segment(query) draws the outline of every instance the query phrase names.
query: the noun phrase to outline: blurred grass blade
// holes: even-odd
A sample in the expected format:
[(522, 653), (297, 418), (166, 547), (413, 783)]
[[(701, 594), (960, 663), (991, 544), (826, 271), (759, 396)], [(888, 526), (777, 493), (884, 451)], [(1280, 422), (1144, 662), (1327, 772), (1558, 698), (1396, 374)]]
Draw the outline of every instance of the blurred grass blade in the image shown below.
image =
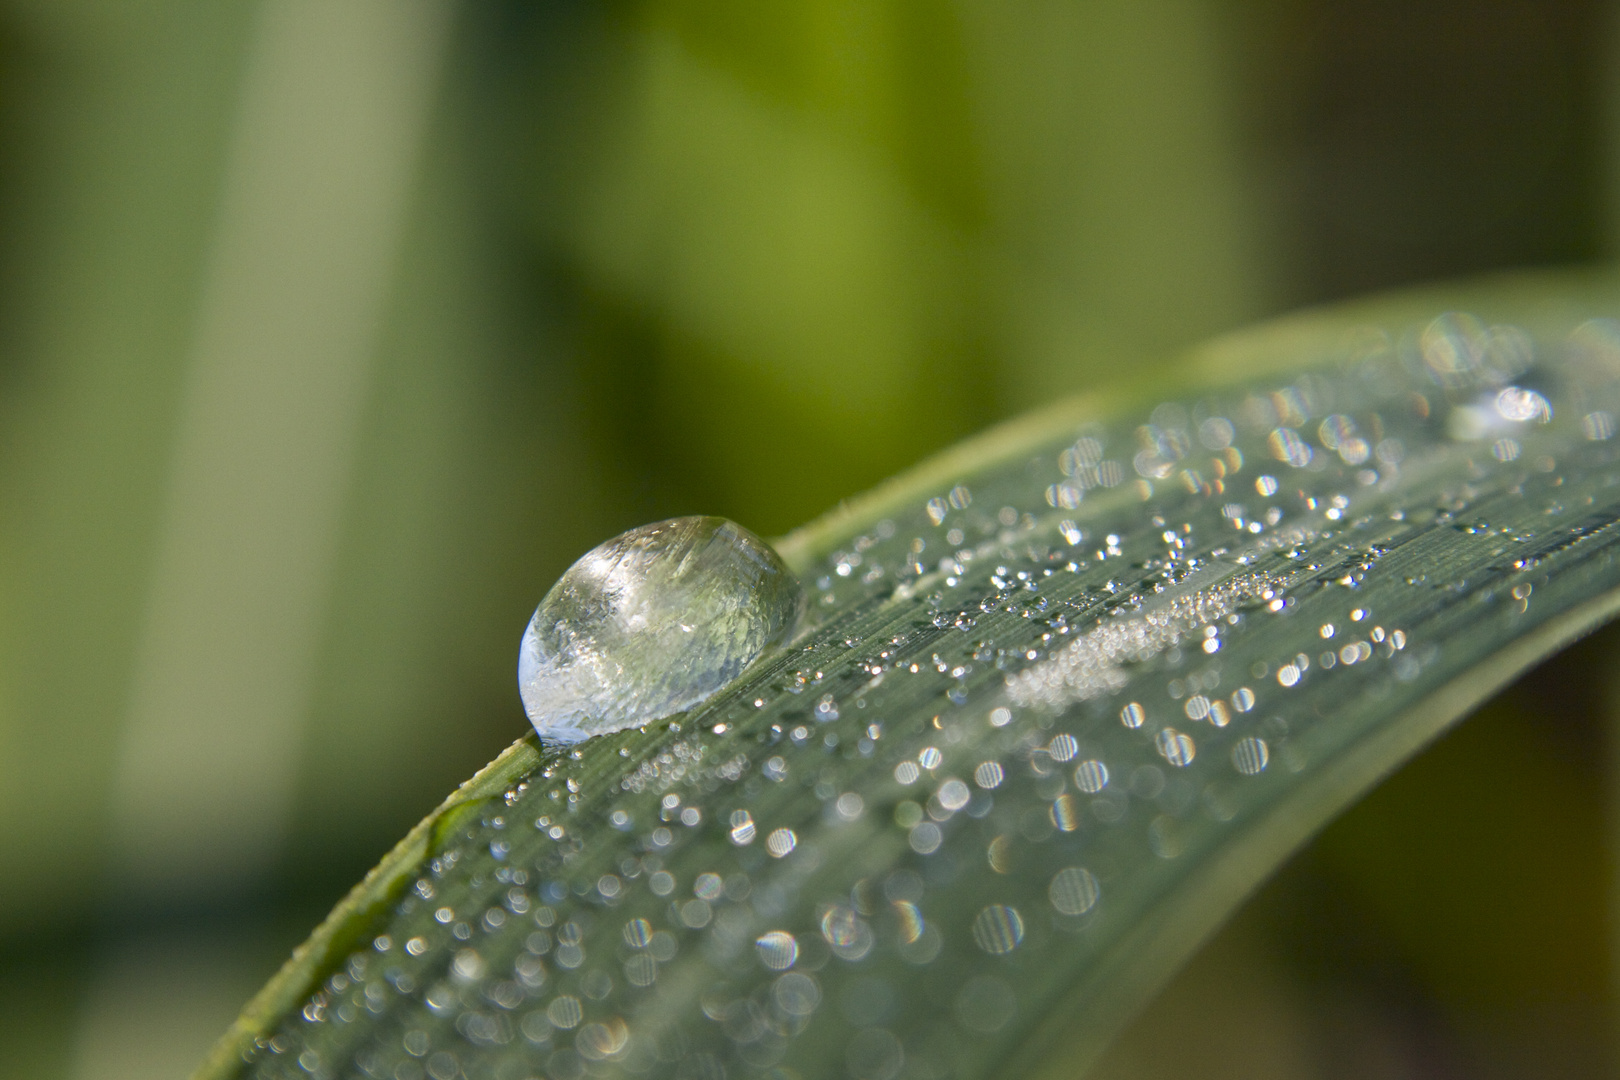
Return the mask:
[[(299, 720), (312, 693), (315, 629), (322, 612), (385, 303), (448, 22), (448, 6), (433, 0), (386, 6), (367, 0), (330, 3), (278, 0), (261, 11), (196, 332), (151, 593), (113, 791), (112, 834), (130, 886), (151, 894), (221, 888), (220, 883), (261, 874), (284, 839), (294, 795)], [(229, 711), (229, 726), (212, 720)]]
[(228, 1033), (198, 1076), (528, 1077), (789, 1075), (883, 1080), (1083, 1072), (1122, 1023), (1230, 910), (1302, 841), (1432, 737), (1524, 669), (1611, 616), (1620, 604), (1620, 478), (1615, 437), (1620, 397), (1620, 294), (1608, 278), (1508, 280), (1458, 293), (1421, 293), (1304, 316), (1221, 341), (1187, 358), (1175, 399), (1131, 393), (1058, 406), (961, 446), (782, 542), (811, 595), (800, 637), (688, 715), (557, 752), (521, 740), (413, 832), (331, 916)]

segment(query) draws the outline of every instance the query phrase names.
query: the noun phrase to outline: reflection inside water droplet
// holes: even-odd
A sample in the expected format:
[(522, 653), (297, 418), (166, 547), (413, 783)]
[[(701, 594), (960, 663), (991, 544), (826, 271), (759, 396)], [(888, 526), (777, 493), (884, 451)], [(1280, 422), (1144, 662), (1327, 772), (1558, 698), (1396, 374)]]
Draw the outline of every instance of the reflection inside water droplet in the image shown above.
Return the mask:
[(802, 589), (774, 551), (742, 527), (717, 517), (684, 517), (632, 529), (592, 550), (571, 566), (539, 605), (524, 635), (519, 658), (519, 685), (526, 712), (542, 740), (564, 744), (648, 722), (690, 709), (736, 678), (765, 648), (782, 640), (792, 629), (802, 605)]

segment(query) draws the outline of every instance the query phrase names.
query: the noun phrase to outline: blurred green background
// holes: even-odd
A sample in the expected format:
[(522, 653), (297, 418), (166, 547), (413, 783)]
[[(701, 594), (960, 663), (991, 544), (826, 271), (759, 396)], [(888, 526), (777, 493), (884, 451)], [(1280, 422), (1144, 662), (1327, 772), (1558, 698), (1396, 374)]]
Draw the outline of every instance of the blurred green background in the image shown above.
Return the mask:
[[(285, 952), (408, 826), (526, 726), (513, 685), (516, 641), (535, 602), (575, 555), (624, 527), (677, 513), (719, 513), (776, 534), (993, 420), (1151, 365), (1200, 338), (1297, 306), (1470, 272), (1607, 259), (1620, 239), (1620, 18), (1596, 0), (553, 0), (0, 0), (0, 1060), (3, 1077), (139, 1080), (183, 1075)], [(1620, 1069), (1614, 962), (1614, 634), (1559, 657), (1427, 753), (1299, 856), (1150, 1008), (1101, 1067), (1106, 1077), (1600, 1077)]]

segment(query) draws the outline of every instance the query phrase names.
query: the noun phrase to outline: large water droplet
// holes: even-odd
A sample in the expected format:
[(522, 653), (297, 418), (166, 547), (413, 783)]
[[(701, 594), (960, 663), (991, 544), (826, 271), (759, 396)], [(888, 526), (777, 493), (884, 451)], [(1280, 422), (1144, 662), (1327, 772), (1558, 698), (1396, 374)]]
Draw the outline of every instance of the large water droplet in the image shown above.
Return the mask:
[(671, 519), (630, 530), (588, 552), (566, 571), (536, 609), (522, 640), (518, 669), (520, 691), (527, 714), (543, 741), (564, 744), (650, 722), (694, 707), (737, 677), (765, 648), (788, 635), (802, 607), (802, 588), (777, 554), (749, 531), (721, 517), (694, 516)]

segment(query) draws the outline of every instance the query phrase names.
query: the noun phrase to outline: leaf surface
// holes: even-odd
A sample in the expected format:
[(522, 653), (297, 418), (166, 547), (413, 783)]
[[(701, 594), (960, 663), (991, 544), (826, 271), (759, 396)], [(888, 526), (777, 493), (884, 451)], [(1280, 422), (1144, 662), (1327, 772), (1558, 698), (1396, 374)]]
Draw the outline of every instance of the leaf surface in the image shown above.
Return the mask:
[(1185, 359), (1182, 385), (1126, 388), (1041, 412), (968, 442), (780, 542), (810, 596), (799, 636), (688, 714), (558, 751), (521, 739), (413, 832), (329, 918), (223, 1039), (199, 1077), (738, 1077), (768, 1074), (883, 1080), (1077, 1073), (1209, 931), (1311, 834), (1429, 740), (1523, 670), (1611, 616), (1620, 604), (1619, 299), (1609, 278), (1508, 279), (1458, 292), (1423, 292), (1299, 316), (1217, 342)]

